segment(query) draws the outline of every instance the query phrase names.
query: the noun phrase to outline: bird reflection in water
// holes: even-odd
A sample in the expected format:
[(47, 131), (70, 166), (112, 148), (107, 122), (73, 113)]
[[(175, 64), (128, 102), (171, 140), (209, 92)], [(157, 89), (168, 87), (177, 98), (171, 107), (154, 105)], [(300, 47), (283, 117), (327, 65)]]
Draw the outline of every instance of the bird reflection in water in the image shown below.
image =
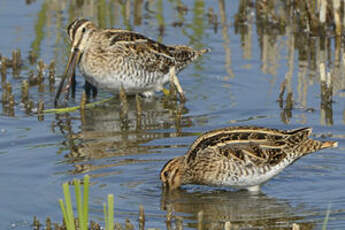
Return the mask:
[[(79, 117), (72, 117), (67, 114), (61, 115), (57, 115), (56, 123), (60, 131), (65, 137), (63, 151), (66, 147), (70, 150), (65, 156), (69, 162), (74, 164), (75, 170), (71, 173), (82, 173), (102, 168), (114, 167), (118, 164), (122, 165), (138, 162), (133, 155), (144, 154), (148, 154), (158, 148), (163, 147), (158, 145), (152, 145), (146, 144), (152, 140), (177, 136), (192, 135), (190, 134), (181, 132), (182, 127), (191, 127), (191, 122), (190, 118), (181, 116), (187, 112), (187, 109), (176, 101), (172, 102), (168, 100), (153, 98), (149, 100), (141, 100), (142, 111), (138, 114), (137, 107), (136, 97), (128, 97), (128, 107), (126, 119), (121, 118), (119, 111), (121, 110), (118, 100), (115, 99), (106, 104), (97, 106), (83, 111), (83, 116), (80, 120), (80, 127), (76, 128), (75, 122), (79, 122)], [(134, 159), (129, 159), (122, 161), (117, 159), (115, 164), (99, 165), (99, 161), (95, 164), (86, 163), (85, 160), (90, 160), (115, 157), (117, 156), (133, 156)]]
[(270, 197), (261, 192), (251, 192), (243, 190), (235, 191), (218, 190), (200, 191), (206, 187), (200, 186), (200, 190), (191, 192), (187, 190), (181, 189), (174, 191), (169, 191), (162, 188), (161, 201), (161, 209), (172, 213), (182, 218), (184, 224), (191, 228), (199, 228), (196, 226), (201, 224), (197, 223), (198, 213), (203, 212), (202, 229), (224, 229), (224, 225), (227, 221), (231, 223), (231, 229), (291, 229), (292, 224), (297, 222), (301, 229), (313, 229), (316, 224), (309, 221), (303, 220), (303, 217), (295, 215), (296, 211), (285, 201)]

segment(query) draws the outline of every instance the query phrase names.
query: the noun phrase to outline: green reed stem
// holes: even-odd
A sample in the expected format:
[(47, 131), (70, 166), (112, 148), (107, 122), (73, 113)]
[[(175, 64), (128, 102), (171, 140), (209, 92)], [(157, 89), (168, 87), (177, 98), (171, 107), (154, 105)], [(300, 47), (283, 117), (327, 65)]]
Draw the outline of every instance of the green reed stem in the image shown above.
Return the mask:
[[(63, 108), (59, 108), (49, 109), (43, 110), (43, 113), (64, 113), (76, 111), (76, 110), (80, 109), (80, 104), (79, 106), (67, 107)], [(102, 100), (90, 103), (87, 103), (85, 106), (85, 108), (91, 108), (97, 105), (106, 103), (107, 102), (113, 99), (113, 97), (112, 97), (110, 98), (109, 98)]]
[(89, 175), (85, 175), (84, 178), (84, 186), (83, 203), (83, 215), (84, 219), (85, 227), (86, 230), (88, 229), (88, 204), (89, 188)]
[(71, 197), (69, 189), (69, 187), (68, 183), (64, 183), (63, 185), (63, 189), (66, 205), (66, 209), (67, 219), (65, 219), (66, 225), (69, 226), (68, 230), (74, 230), (75, 228), (74, 221), (74, 217), (72, 205)]
[(66, 224), (67, 229), (70, 230), (71, 228), (71, 227), (69, 223), (67, 213), (65, 207), (65, 206), (62, 199), (59, 199), (59, 202), (60, 206), (63, 216), (64, 219)]
[(107, 212), (106, 203), (104, 203), (103, 206), (104, 215), (105, 225), (105, 230), (109, 230), (108, 213), (107, 215)]
[(103, 206), (103, 207), (105, 223), (105, 230), (114, 230), (114, 198), (113, 194), (108, 194), (108, 209), (107, 210), (107, 205), (105, 202)]
[(331, 204), (329, 204), (328, 209), (327, 209), (325, 218), (323, 223), (322, 230), (327, 230), (327, 226), (328, 222), (331, 209)]
[(82, 201), (80, 187), (80, 181), (76, 179), (74, 179), (75, 193), (77, 206), (77, 210), (79, 222), (79, 228), (82, 230), (86, 230), (84, 224), (85, 224), (84, 219), (84, 214), (82, 205)]
[(108, 215), (109, 229), (107, 230), (113, 230), (114, 228), (114, 198), (113, 194), (108, 194), (108, 213), (109, 217)]

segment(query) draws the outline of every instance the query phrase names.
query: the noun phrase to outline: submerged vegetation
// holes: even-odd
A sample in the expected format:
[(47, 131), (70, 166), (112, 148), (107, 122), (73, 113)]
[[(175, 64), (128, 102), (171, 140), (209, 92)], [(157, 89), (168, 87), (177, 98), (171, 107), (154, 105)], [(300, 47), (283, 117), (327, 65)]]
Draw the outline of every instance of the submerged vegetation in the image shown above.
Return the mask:
[[(73, 204), (71, 195), (70, 190), (69, 183), (63, 183), (62, 187), (65, 201), (61, 199), (59, 201), (60, 206), (63, 217), (63, 221), (62, 224), (54, 223), (54, 229), (59, 230), (89, 230), (98, 230), (102, 229), (100, 225), (91, 220), (89, 223), (89, 176), (85, 175), (82, 182), (83, 186), (83, 196), (81, 191), (80, 180), (74, 179), (72, 184), (74, 185), (76, 208), (77, 206), (77, 216), (75, 216), (73, 209)], [(105, 230), (122, 229), (121, 224), (116, 223), (117, 228), (114, 228), (114, 198), (113, 194), (108, 194), (108, 202), (104, 204), (104, 214)], [(36, 217), (34, 217), (33, 226), (34, 229), (40, 229), (41, 224)], [(44, 228), (47, 229), (53, 229), (51, 220), (48, 216)], [(128, 226), (132, 226), (128, 220), (126, 224), (126, 229), (128, 229)]]
[[(74, 179), (72, 183), (74, 185), (76, 208), (77, 206), (77, 216), (74, 215), (72, 198), (70, 191), (69, 183), (63, 183), (62, 187), (65, 201), (61, 199), (59, 201), (61, 212), (63, 216), (63, 220), (62, 224), (56, 223), (52, 224), (51, 218), (47, 217), (44, 227), (35, 216), (34, 218), (33, 223), (33, 229), (38, 230), (41, 228), (49, 230), (53, 229), (58, 230), (118, 230), (124, 229), (129, 230), (136, 229), (127, 218), (125, 225), (123, 226), (119, 223), (114, 222), (114, 194), (108, 194), (107, 203), (103, 203), (104, 217), (104, 228), (99, 224), (93, 221), (89, 221), (89, 189), (90, 179), (88, 175), (85, 175), (82, 182), (83, 186), (83, 196), (81, 191), (80, 180)], [(171, 209), (169, 209), (166, 216), (166, 229), (183, 229), (183, 222), (181, 218), (174, 216)], [(138, 226), (138, 230), (145, 230), (145, 221), (144, 206), (139, 206)], [(200, 230), (204, 229), (204, 215), (203, 211), (199, 211), (197, 221), (197, 229)], [(234, 226), (231, 222), (227, 221), (224, 224), (224, 230), (237, 229), (236, 224)], [(326, 230), (330, 211), (330, 207), (328, 208), (322, 229)], [(294, 223), (292, 226), (292, 230), (301, 230), (301, 225)]]

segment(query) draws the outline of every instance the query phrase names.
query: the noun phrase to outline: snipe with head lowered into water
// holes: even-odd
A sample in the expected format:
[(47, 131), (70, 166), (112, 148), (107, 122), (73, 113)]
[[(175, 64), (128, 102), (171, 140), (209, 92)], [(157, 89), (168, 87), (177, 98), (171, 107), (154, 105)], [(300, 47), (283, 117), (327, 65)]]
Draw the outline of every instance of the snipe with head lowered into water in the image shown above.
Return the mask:
[(198, 184), (218, 186), (231, 186), (246, 189), (252, 191), (256, 191), (260, 189), (260, 185), (267, 181), (278, 174), (285, 168), (300, 158), (310, 153), (323, 149), (337, 146), (337, 142), (328, 141), (324, 142), (309, 138), (312, 128), (303, 128), (291, 130), (282, 130), (257, 127), (228, 127), (221, 129), (215, 130), (205, 133), (195, 140), (186, 154), (168, 161), (161, 170), (160, 176), (163, 186), (171, 190), (175, 189), (185, 184)]
[(185, 96), (176, 74), (201, 55), (209, 51), (209, 49), (196, 50), (190, 47), (182, 45), (165, 45), (136, 32), (118, 29), (99, 29), (90, 21), (86, 19), (77, 19), (68, 26), (67, 31), (72, 44), (71, 52), (64, 76), (59, 86), (55, 99), (56, 105), (60, 95), (64, 87), (64, 81), (68, 77), (68, 83), (65, 89), (69, 89), (75, 68), (78, 64), (80, 71), (85, 78), (87, 83), (95, 87), (104, 89), (116, 93), (123, 87), (127, 94), (141, 94), (145, 96), (150, 96), (156, 91), (162, 90), (164, 84), (170, 81), (176, 88), (182, 100), (185, 100)]

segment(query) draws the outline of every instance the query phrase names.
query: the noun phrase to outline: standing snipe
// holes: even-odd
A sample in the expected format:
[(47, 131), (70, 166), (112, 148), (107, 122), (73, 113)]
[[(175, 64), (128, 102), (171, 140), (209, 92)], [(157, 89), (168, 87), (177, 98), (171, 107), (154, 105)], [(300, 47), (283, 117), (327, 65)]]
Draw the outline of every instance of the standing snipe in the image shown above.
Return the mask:
[(285, 131), (281, 130), (256, 127), (228, 127), (222, 129), (214, 130), (201, 135), (191, 146), (186, 155), (175, 158), (167, 162), (162, 169), (160, 175), (163, 185), (171, 189), (175, 189), (184, 184), (200, 184), (220, 186), (231, 186), (247, 189), (251, 191), (256, 191), (260, 189), (260, 185), (278, 174), (285, 168), (301, 157), (309, 153), (322, 149), (337, 146), (337, 142), (322, 142), (308, 138), (312, 131), (312, 128), (304, 128)]
[(182, 100), (186, 99), (176, 74), (184, 68), (195, 59), (208, 51), (209, 49), (195, 50), (187, 46), (178, 45), (170, 46), (162, 44), (136, 32), (117, 29), (98, 29), (91, 21), (84, 19), (77, 19), (68, 26), (67, 31), (72, 44), (71, 52), (64, 76), (61, 82), (55, 98), (56, 105), (63, 87), (65, 78), (69, 78), (69, 82), (66, 87), (68, 90), (76, 66), (78, 63), (80, 72), (84, 75), (88, 84), (114, 92), (118, 92), (122, 86), (127, 94), (133, 94), (140, 93), (147, 96), (153, 94), (154, 91), (162, 90), (164, 84), (170, 81), (176, 88)]

